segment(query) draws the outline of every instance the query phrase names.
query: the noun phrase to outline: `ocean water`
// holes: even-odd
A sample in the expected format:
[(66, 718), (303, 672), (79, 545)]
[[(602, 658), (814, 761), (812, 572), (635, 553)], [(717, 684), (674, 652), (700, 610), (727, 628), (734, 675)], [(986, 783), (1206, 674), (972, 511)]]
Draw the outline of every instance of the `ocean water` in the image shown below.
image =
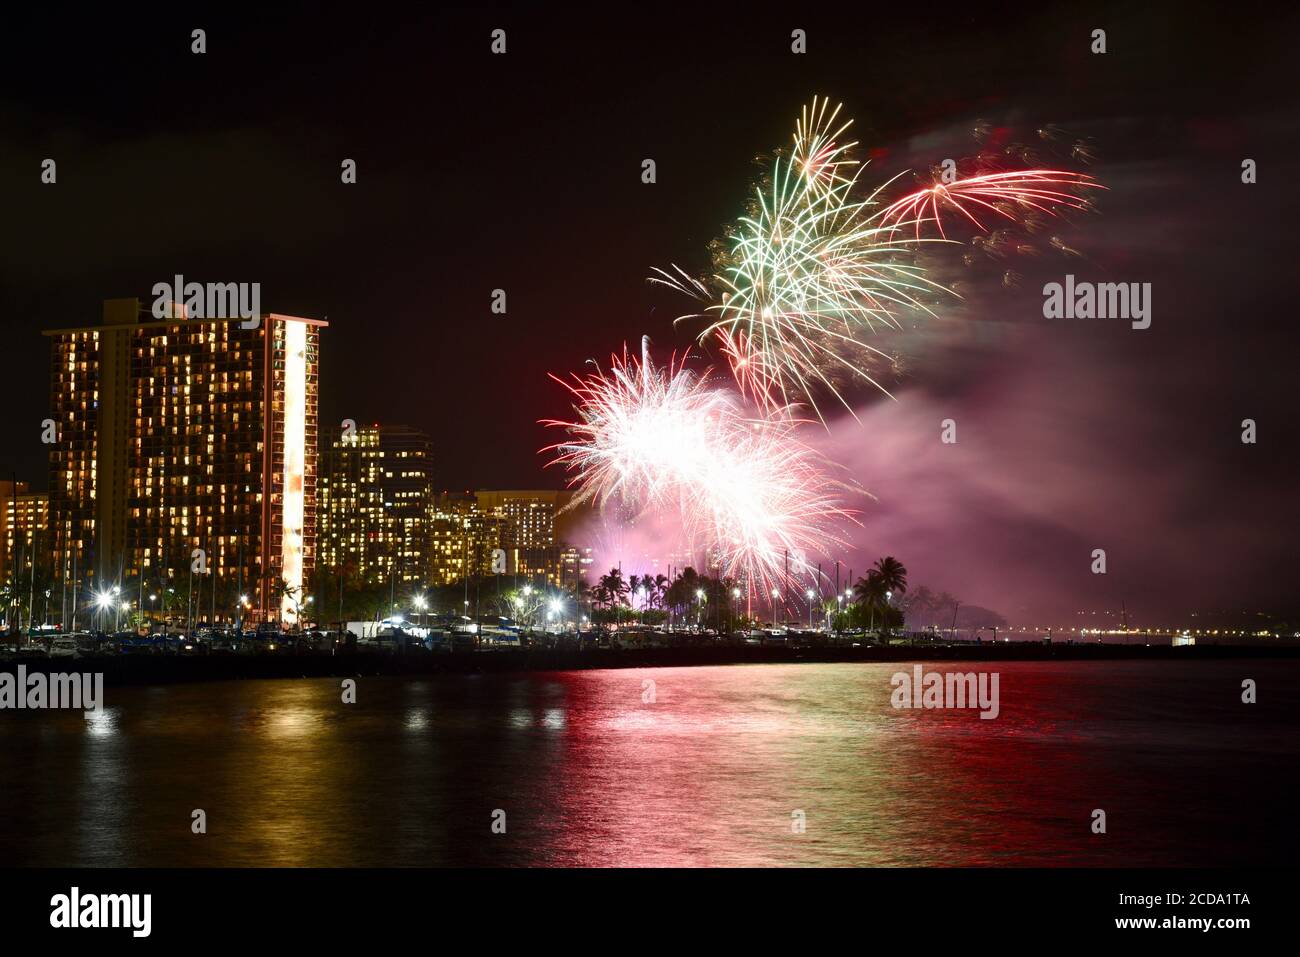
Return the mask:
[[(100, 714), (0, 711), (0, 866), (974, 866), (1293, 865), (1299, 844), (1292, 785), (1300, 760), (1300, 661), (925, 663), (924, 671), (998, 671), (999, 716), (983, 721), (977, 711), (892, 708), (890, 676), (911, 664), (794, 664), (358, 680), (356, 704), (344, 704), (337, 679), (253, 681), (107, 689)], [(1257, 682), (1259, 703), (1242, 704), (1241, 683)], [(192, 833), (193, 811), (206, 813), (206, 834)], [(1091, 832), (1096, 809), (1106, 812), (1106, 834)]]

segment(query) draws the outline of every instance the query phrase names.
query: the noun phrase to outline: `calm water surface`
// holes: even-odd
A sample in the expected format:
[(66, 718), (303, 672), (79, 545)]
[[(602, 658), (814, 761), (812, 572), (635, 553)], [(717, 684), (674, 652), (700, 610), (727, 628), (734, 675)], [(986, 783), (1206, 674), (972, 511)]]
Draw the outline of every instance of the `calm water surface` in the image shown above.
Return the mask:
[[(341, 704), (339, 680), (259, 681), (106, 690), (106, 710), (88, 721), (79, 714), (0, 711), (0, 866), (701, 865), (1178, 865), (1293, 864), (1300, 846), (1292, 786), (1300, 759), (1295, 706), (1300, 700), (1300, 661), (1000, 663), (1001, 715), (984, 721), (973, 711), (903, 711), (890, 708), (890, 676), (910, 664), (769, 665), (360, 680), (356, 705)], [(1242, 705), (1239, 687), (1246, 676), (1259, 682), (1260, 704)], [(1093, 808), (1106, 809), (1109, 833), (1094, 837), (1088, 825)], [(194, 808), (207, 811), (208, 834), (189, 831)], [(507, 834), (494, 836), (490, 829), (494, 810), (506, 811)], [(977, 670), (975, 664), (927, 663), (925, 670)], [(792, 832), (794, 811), (805, 813), (806, 832)], [(654, 681), (655, 703), (642, 702), (646, 679)]]

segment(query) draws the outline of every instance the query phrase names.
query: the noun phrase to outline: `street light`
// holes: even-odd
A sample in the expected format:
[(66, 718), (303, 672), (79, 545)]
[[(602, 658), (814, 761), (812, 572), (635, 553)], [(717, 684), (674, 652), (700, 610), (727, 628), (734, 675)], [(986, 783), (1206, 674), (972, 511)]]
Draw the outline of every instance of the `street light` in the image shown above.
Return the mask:
[(113, 596), (110, 592), (104, 591), (96, 595), (95, 604), (97, 609), (101, 612), (106, 611), (113, 602)]
[(813, 625), (813, 611), (812, 600), (814, 597), (815, 593), (813, 589), (809, 588), (806, 592), (806, 596), (808, 600), (809, 624), (809, 629), (811, 632)]

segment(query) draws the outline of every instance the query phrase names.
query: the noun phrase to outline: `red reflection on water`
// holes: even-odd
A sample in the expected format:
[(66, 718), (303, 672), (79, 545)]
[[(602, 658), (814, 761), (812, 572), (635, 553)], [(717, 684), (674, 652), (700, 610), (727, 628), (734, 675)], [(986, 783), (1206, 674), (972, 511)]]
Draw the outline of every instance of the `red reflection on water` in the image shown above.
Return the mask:
[[(1235, 671), (1217, 664), (1000, 664), (1000, 715), (984, 721), (975, 710), (898, 710), (890, 707), (891, 675), (912, 665), (804, 665), (590, 672), (548, 676), (564, 686), (568, 718), (551, 813), (543, 823), (537, 863), (572, 865), (963, 865), (1109, 865), (1223, 863), (1261, 859), (1254, 818), (1238, 814), (1235, 795), (1241, 775), (1259, 776), (1262, 754), (1272, 749), (1295, 753), (1285, 728), (1258, 727), (1232, 692)], [(1107, 834), (1092, 833), (1093, 810), (1106, 811)], [(973, 666), (931, 664), (924, 671), (971, 671)], [(654, 702), (642, 702), (645, 680), (654, 681)], [(1278, 663), (1294, 688), (1296, 667)]]

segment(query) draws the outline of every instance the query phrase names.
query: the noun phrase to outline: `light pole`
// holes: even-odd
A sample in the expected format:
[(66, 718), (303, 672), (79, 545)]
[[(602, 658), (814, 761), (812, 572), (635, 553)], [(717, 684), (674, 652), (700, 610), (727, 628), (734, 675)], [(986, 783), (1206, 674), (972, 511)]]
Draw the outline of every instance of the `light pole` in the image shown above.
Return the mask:
[[(98, 594), (95, 603), (96, 608), (100, 615), (113, 603), (113, 599), (111, 593), (105, 591)], [(98, 614), (96, 619), (103, 621)]]
[(701, 632), (702, 622), (702, 610), (705, 594), (702, 589), (696, 589), (697, 607), (697, 633)]
[(772, 597), (772, 623), (775, 629), (777, 625), (776, 605), (780, 596), (780, 592), (778, 588), (773, 588), (771, 593)]
[(809, 588), (806, 592), (806, 596), (808, 600), (809, 630), (811, 631), (813, 627), (813, 604), (812, 604), (815, 593), (813, 589)]

